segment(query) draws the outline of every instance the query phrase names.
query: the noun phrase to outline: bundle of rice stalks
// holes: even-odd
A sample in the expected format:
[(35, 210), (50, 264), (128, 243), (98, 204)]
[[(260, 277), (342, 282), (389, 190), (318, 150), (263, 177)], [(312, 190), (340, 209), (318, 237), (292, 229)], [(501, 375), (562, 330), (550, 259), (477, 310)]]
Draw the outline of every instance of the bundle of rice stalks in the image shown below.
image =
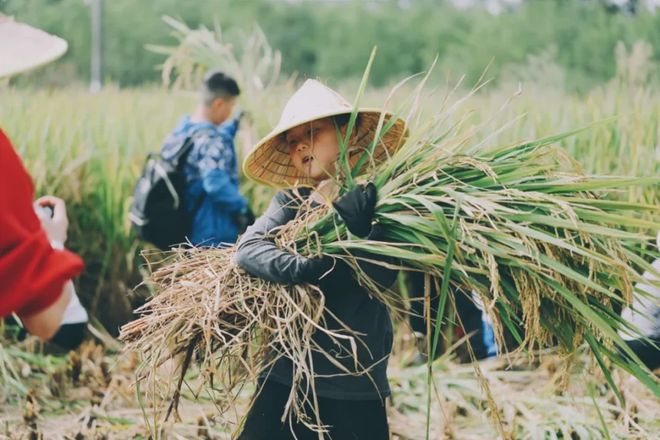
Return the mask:
[(195, 91), (207, 70), (221, 67), (223, 72), (234, 78), (239, 84), (248, 103), (257, 105), (259, 94), (280, 82), (281, 64), (281, 53), (271, 46), (262, 30), (256, 25), (249, 34), (242, 34), (233, 39), (226, 39), (218, 23), (211, 30), (202, 25), (197, 29), (191, 29), (184, 22), (165, 15), (162, 20), (172, 29), (172, 34), (180, 43), (176, 46), (147, 45), (148, 50), (168, 56), (162, 67), (162, 79), (165, 84), (173, 83), (175, 87)]
[[(632, 184), (657, 183), (658, 178), (648, 180), (586, 176), (570, 168), (561, 151), (550, 146), (558, 137), (471, 155), (462, 154), (460, 145), (450, 145), (456, 138), (448, 137), (447, 142), (408, 144), (394, 156), (388, 166), (373, 175), (380, 191), (375, 220), (382, 233), (382, 242), (351, 240), (341, 223), (332, 215), (308, 226), (296, 243), (303, 254), (359, 255), (374, 262), (386, 257), (398, 260), (403, 269), (423, 271), (433, 278), (440, 296), (440, 307), (434, 319), (438, 322), (447, 319), (445, 306), (455, 294), (476, 293), (493, 323), (498, 347), (505, 347), (505, 330), (532, 354), (539, 348), (558, 344), (566, 359), (586, 341), (615, 393), (623, 400), (610, 374), (609, 363), (614, 363), (636, 376), (658, 396), (660, 392), (657, 380), (637, 364), (633, 353), (617, 334), (616, 329), (633, 327), (619, 316), (619, 310), (632, 299), (634, 284), (648, 264), (639, 254), (651, 238), (640, 231), (652, 230), (657, 223), (636, 218), (643, 210), (657, 216), (659, 207), (600, 199), (603, 190), (616, 190)], [(437, 352), (440, 327), (436, 325), (429, 352)], [(504, 424), (494, 406), (490, 412), (498, 425)]]
[[(396, 304), (361, 272), (358, 259), (410, 270), (423, 271), (435, 280), (441, 301), (435, 320), (445, 318), (445, 304), (455, 294), (475, 292), (495, 325), (497, 340), (503, 345), (503, 331), (507, 328), (525, 350), (557, 344), (567, 354), (586, 342), (615, 391), (607, 359), (638, 377), (658, 396), (660, 387), (617, 334), (622, 326), (634, 334), (637, 330), (615, 312), (630, 301), (634, 285), (643, 270), (653, 270), (639, 254), (651, 240), (648, 231), (657, 224), (637, 217), (640, 210), (657, 217), (659, 207), (613, 200), (609, 194), (631, 185), (659, 184), (659, 178), (636, 179), (584, 175), (555, 144), (574, 132), (505, 147), (487, 148), (475, 138), (474, 129), (461, 122), (449, 123), (451, 112), (434, 115), (427, 124), (412, 128), (402, 147), (382, 164), (359, 176), (365, 161), (370, 161), (377, 142), (394, 124), (383, 119), (375, 139), (354, 167), (348, 167), (345, 141), (340, 148), (338, 185), (350, 190), (358, 181), (371, 180), (379, 190), (374, 222), (381, 231), (381, 241), (360, 240), (350, 236), (340, 219), (325, 206), (304, 211), (302, 216), (278, 230), (274, 238), (280, 247), (307, 256), (329, 255), (346, 261), (373, 295), (390, 305)], [(177, 250), (175, 261), (154, 274), (158, 294), (139, 311), (144, 316), (122, 329), (123, 339), (131, 342), (127, 348), (140, 351), (152, 367), (175, 353), (182, 353), (179, 388), (191, 359), (201, 357), (205, 377), (213, 388), (222, 387), (221, 401), (230, 402), (242, 384), (266, 370), (278, 356), (290, 357), (296, 371), (286, 413), (293, 414), (319, 431), (323, 427), (319, 420), (312, 421), (305, 413), (305, 405), (315, 408), (312, 351), (317, 350), (310, 336), (317, 330), (329, 333), (322, 323), (323, 296), (314, 286), (283, 286), (256, 279), (233, 266), (231, 250), (192, 250)], [(334, 338), (348, 338), (357, 345), (360, 335), (345, 334), (328, 334)], [(436, 326), (432, 350), (436, 350), (440, 326)], [(357, 119), (354, 113), (348, 123), (349, 134)], [(355, 106), (364, 88), (364, 79)]]
[(381, 231), (382, 241), (360, 241), (348, 236), (344, 225), (332, 214), (306, 226), (296, 242), (296, 248), (303, 254), (331, 254), (387, 257), (398, 260), (403, 269), (423, 271), (433, 276), (441, 296), (437, 319), (442, 320), (448, 297), (456, 292), (473, 292), (477, 294), (494, 324), (497, 342), (504, 347), (504, 329), (508, 330), (523, 347), (531, 350), (557, 344), (569, 354), (586, 341), (601, 364), (607, 358), (637, 376), (658, 393), (658, 384), (622, 353), (636, 359), (615, 331), (623, 327), (639, 335), (634, 327), (620, 317), (618, 311), (632, 299), (634, 283), (641, 280), (640, 273), (653, 268), (639, 255), (651, 242), (652, 236), (644, 232), (655, 229), (659, 223), (638, 218), (641, 211), (657, 216), (660, 207), (612, 200), (603, 195), (633, 185), (658, 184), (659, 178), (637, 179), (583, 175), (571, 165), (561, 150), (551, 145), (572, 133), (487, 151), (470, 151), (469, 139), (454, 134), (434, 141), (427, 139), (410, 140), (372, 178), (380, 191), (375, 220)]
[(317, 407), (310, 361), (312, 352), (320, 349), (310, 336), (315, 332), (322, 332), (334, 340), (352, 338), (346, 335), (326, 329), (323, 324), (324, 298), (319, 289), (313, 286), (287, 286), (269, 282), (251, 276), (233, 264), (234, 248), (217, 249), (182, 249), (175, 251), (171, 263), (152, 273), (151, 280), (159, 294), (137, 311), (142, 317), (124, 326), (120, 337), (127, 343), (126, 350), (142, 353), (144, 362), (138, 372), (138, 380), (144, 379), (167, 360), (178, 355), (179, 379), (168, 414), (177, 408), (181, 386), (191, 362), (198, 362), (204, 381), (217, 393), (216, 400), (223, 410), (232, 407), (244, 384), (254, 381), (282, 355), (293, 361), (295, 383), (287, 404), (287, 413), (298, 414), (303, 421), (316, 429), (320, 426), (317, 420), (310, 420), (303, 406)]
[[(253, 129), (260, 133), (266, 133), (275, 121), (269, 120), (277, 116), (262, 110), (270, 105), (277, 106), (290, 90), (292, 84), (289, 78), (281, 74), (281, 53), (272, 47), (262, 30), (256, 25), (248, 31), (242, 31), (238, 34), (226, 36), (217, 21), (212, 29), (202, 26), (192, 30), (184, 22), (164, 15), (163, 20), (172, 30), (172, 36), (177, 40), (177, 44), (172, 46), (148, 45), (149, 50), (166, 56), (162, 66), (162, 82), (179, 90), (196, 91), (205, 74), (215, 69), (219, 69), (237, 81), (241, 90), (239, 99), (241, 109), (249, 113), (250, 118), (242, 122), (249, 124), (249, 131), (253, 142), (256, 134)], [(248, 141), (244, 148), (249, 148), (254, 144)]]

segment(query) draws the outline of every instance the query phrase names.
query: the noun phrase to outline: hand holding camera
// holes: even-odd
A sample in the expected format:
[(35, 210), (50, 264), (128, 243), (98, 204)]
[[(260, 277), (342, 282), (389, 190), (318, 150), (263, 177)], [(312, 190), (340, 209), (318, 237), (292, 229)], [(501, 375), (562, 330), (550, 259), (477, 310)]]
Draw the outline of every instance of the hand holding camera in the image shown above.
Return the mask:
[(62, 199), (52, 196), (44, 196), (34, 202), (34, 208), (38, 218), (40, 219), (42, 228), (45, 230), (49, 241), (64, 244), (67, 238), (68, 220), (65, 203)]

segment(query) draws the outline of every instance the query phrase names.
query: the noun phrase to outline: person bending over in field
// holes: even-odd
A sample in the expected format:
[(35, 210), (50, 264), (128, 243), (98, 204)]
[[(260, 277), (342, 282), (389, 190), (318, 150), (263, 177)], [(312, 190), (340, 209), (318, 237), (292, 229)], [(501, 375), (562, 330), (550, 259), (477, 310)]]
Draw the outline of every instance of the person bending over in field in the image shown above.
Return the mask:
[[(78, 300), (71, 280), (83, 270), (83, 262), (78, 256), (64, 249), (67, 233), (68, 222), (64, 201), (47, 195), (33, 203), (34, 191), (33, 183), (7, 136), (0, 128), (0, 319), (13, 315), (18, 317), (27, 331), (45, 340), (54, 342), (64, 348), (75, 348), (82, 340), (87, 321), (87, 313)], [(20, 23), (0, 14), (0, 35), (9, 37), (0, 39), (0, 79), (8, 77), (50, 61), (66, 51), (66, 42), (42, 31)]]
[(234, 243), (239, 233), (255, 220), (245, 198), (239, 193), (238, 170), (234, 139), (238, 129), (240, 117), (231, 117), (240, 90), (235, 80), (220, 72), (212, 72), (204, 78), (200, 92), (200, 102), (195, 112), (189, 116), (184, 116), (172, 133), (166, 137), (161, 150), (161, 157), (166, 160), (175, 156), (187, 141), (194, 143), (185, 159), (183, 170), (186, 180), (184, 203), (185, 209), (191, 218), (191, 229), (187, 235), (192, 245), (205, 246), (217, 246), (223, 243)]
[[(313, 80), (308, 80), (288, 101), (277, 127), (256, 145), (244, 162), (245, 173), (257, 181), (285, 189), (275, 195), (266, 213), (250, 227), (238, 242), (235, 258), (237, 264), (252, 275), (274, 282), (290, 284), (316, 283), (324, 293), (328, 328), (337, 330), (342, 328), (329, 312), (359, 335), (357, 358), (361, 370), (347, 375), (337, 364), (353, 372), (356, 366), (349, 345), (331, 341), (321, 332), (314, 333), (314, 339), (327, 354), (313, 353), (312, 362), (321, 423), (329, 426), (328, 437), (335, 439), (384, 440), (388, 438), (388, 425), (384, 400), (390, 393), (387, 375), (387, 363), (393, 340), (392, 323), (385, 305), (371, 296), (358, 283), (347, 264), (331, 258), (308, 258), (277, 248), (270, 233), (296, 218), (302, 204), (331, 204), (352, 234), (358, 237), (375, 239), (378, 229), (371, 224), (377, 197), (376, 187), (372, 183), (362, 184), (335, 200), (338, 190), (334, 183), (339, 149), (338, 131), (345, 135), (352, 106), (334, 91)], [(289, 359), (281, 357), (270, 370), (262, 373), (258, 395), (246, 417), (244, 427), (238, 439), (290, 439), (317, 439), (318, 435), (298, 422), (281, 422), (292, 383), (292, 365)], [(356, 129), (348, 143), (349, 153), (360, 153), (372, 141), (381, 110), (364, 110), (359, 113)], [(397, 272), (364, 262), (361, 267), (375, 282), (387, 289), (395, 280)], [(373, 156), (388, 149), (391, 154), (400, 145), (405, 128), (403, 121), (397, 120), (391, 131), (396, 136), (383, 136)], [(355, 164), (359, 154), (351, 154), (351, 164)]]

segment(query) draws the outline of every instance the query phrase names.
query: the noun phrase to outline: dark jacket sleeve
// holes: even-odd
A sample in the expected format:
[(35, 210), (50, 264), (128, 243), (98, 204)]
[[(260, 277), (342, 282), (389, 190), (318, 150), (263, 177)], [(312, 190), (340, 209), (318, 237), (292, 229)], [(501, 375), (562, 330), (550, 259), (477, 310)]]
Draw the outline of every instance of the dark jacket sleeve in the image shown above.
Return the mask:
[(273, 198), (267, 211), (250, 226), (238, 242), (235, 257), (236, 264), (252, 275), (269, 281), (287, 284), (313, 283), (318, 281), (325, 271), (323, 266), (308, 258), (293, 254), (277, 247), (273, 238), (274, 230), (294, 219), (297, 211), (297, 202), (285, 192), (280, 192)]

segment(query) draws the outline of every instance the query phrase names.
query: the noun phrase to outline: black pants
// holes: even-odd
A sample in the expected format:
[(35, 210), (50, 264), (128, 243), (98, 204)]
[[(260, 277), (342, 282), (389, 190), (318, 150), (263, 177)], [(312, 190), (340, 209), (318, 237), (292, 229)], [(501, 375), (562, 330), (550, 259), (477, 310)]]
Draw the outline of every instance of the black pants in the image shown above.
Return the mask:
[[(625, 342), (640, 359), (651, 371), (660, 368), (660, 350), (656, 348), (645, 340), (636, 339)], [(660, 347), (660, 338), (651, 338), (652, 343), (659, 347)]]
[[(325, 398), (319, 398), (319, 408), (321, 421), (325, 425), (330, 425), (329, 432), (324, 438), (335, 440), (387, 440), (389, 436), (385, 402), (380, 400), (344, 400)], [(281, 422), (285, 404), (288, 398), (290, 387), (266, 379), (260, 393), (247, 416), (244, 428), (237, 440), (285, 440), (297, 438), (299, 440), (318, 440), (318, 434), (310, 430), (301, 424), (293, 423), (291, 427), (288, 421)], [(292, 428), (296, 437), (291, 433)]]

